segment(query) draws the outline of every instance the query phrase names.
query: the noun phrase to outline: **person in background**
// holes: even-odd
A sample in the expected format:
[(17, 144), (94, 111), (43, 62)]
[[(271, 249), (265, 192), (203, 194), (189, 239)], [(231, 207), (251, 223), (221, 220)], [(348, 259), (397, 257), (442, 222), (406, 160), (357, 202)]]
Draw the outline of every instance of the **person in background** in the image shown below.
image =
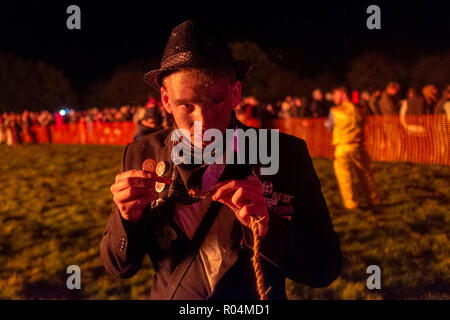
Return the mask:
[(20, 141), (20, 137), (21, 129), (19, 124), (21, 119), (21, 117), (18, 113), (17, 116), (14, 112), (10, 112), (7, 116), (5, 120), (6, 134), (6, 144), (11, 147), (15, 148)]
[[(382, 135), (381, 147), (386, 158), (387, 159), (398, 159), (401, 155), (400, 122), (398, 117), (386, 117), (383, 119), (382, 126), (383, 130)], [(399, 103), (398, 93), (400, 89), (400, 85), (396, 82), (390, 82), (386, 87), (385, 91), (381, 95), (379, 105), (381, 115), (386, 116), (399, 116), (399, 109), (400, 101)]]
[(52, 115), (49, 111), (45, 110), (43, 110), (40, 114), (38, 118), (39, 125), (45, 128), (48, 136), (48, 142), (50, 143), (52, 142), (52, 138), (50, 129), (50, 125), (54, 122), (54, 119)]
[(418, 94), (417, 90), (411, 86), (408, 91), (406, 99), (402, 101), (400, 110), (399, 114), (400, 122), (403, 127), (407, 133), (412, 135), (423, 134), (425, 128), (420, 125), (408, 124), (406, 120), (406, 116), (411, 115), (416, 115), (414, 116), (426, 114), (425, 104), (422, 96)]
[(6, 120), (7, 114), (6, 112), (0, 115), (0, 144), (6, 142), (6, 126), (5, 122)]
[(360, 105), (361, 107), (368, 116), (369, 114), (370, 116), (371, 112), (369, 105), (369, 101), (371, 96), (370, 95), (368, 91), (362, 91), (360, 97)]
[(293, 108), (293, 100), (291, 96), (287, 96), (285, 100), (283, 101), (281, 105), (281, 109), (278, 113), (278, 117), (282, 119), (288, 119), (293, 118), (292, 110)]
[(151, 98), (147, 104), (145, 108), (145, 112), (141, 120), (137, 124), (135, 134), (133, 140), (134, 141), (143, 137), (144, 136), (162, 129), (162, 124), (163, 120), (160, 112), (156, 105), (156, 99)]
[(436, 105), (436, 106), (433, 111), (434, 114), (447, 114), (447, 118), (450, 122), (450, 83), (444, 91), (443, 91), (441, 99), (440, 99)]
[(304, 110), (305, 108), (300, 98), (299, 97), (295, 97), (293, 103), (293, 108), (292, 112), (293, 116), (297, 118), (302, 117), (303, 117)]
[(381, 115), (380, 107), (379, 104), (381, 96), (381, 90), (375, 90), (371, 95), (369, 101), (368, 100), (368, 105), (372, 115)]
[(328, 113), (328, 110), (323, 100), (323, 94), (321, 90), (319, 89), (315, 89), (312, 93), (312, 101), (310, 105), (310, 109), (312, 117), (326, 117)]
[(424, 87), (423, 86), (422, 93), (425, 100), (425, 105), (426, 113), (432, 113), (437, 103), (437, 88), (433, 85), (431, 84)]
[(36, 136), (33, 130), (31, 130), (32, 125), (31, 114), (28, 110), (24, 110), (22, 114), (22, 127), (24, 134), (28, 135), (30, 137), (31, 141), (31, 143), (37, 143)]
[(372, 171), (370, 167), (371, 161), (364, 145), (364, 135), (365, 115), (361, 110), (350, 101), (349, 90), (345, 87), (339, 87), (333, 90), (334, 101), (336, 106), (331, 108), (329, 118), (325, 125), (332, 131), (332, 142), (335, 147), (335, 153), (334, 168), (344, 206), (348, 209), (356, 209), (360, 204), (358, 192), (355, 187), (356, 178), (358, 178), (363, 194), (367, 197), (370, 204), (374, 206), (381, 204), (376, 188), (375, 182)]
[(387, 86), (385, 90), (381, 95), (380, 99), (379, 104), (380, 111), (382, 115), (398, 115), (399, 113), (399, 104), (398, 93), (400, 89), (399, 83), (395, 82), (390, 82)]
[(276, 113), (275, 109), (272, 104), (267, 104), (265, 107), (266, 112), (265, 114), (267, 118), (267, 119), (271, 119), (276, 118)]
[(450, 150), (449, 129), (448, 122), (450, 122), (450, 83), (445, 90), (443, 90), (442, 96), (434, 108), (433, 113), (437, 115), (446, 115), (446, 119), (447, 123), (445, 121), (439, 122), (436, 128), (438, 143), (433, 144), (437, 150), (437, 154), (444, 159), (448, 159), (450, 156), (449, 152)]
[(400, 114), (409, 115), (421, 115), (426, 114), (425, 104), (424, 100), (422, 96), (418, 94), (418, 92), (416, 88), (410, 87), (407, 94), (407, 99), (404, 100), (401, 107)]
[(120, 112), (122, 116), (123, 121), (131, 121), (132, 116), (130, 111), (130, 107), (129, 105), (125, 105), (120, 108)]
[(326, 92), (325, 95), (325, 103), (327, 107), (328, 110), (334, 105), (333, 100), (333, 93), (331, 92)]

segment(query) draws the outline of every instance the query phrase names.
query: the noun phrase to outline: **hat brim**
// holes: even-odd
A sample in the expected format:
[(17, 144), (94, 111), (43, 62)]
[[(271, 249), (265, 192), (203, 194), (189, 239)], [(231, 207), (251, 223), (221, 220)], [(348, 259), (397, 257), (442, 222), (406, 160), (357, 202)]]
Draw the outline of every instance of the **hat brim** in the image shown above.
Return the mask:
[[(160, 77), (163, 73), (168, 72), (175, 71), (184, 68), (188, 68), (188, 66), (178, 66), (176, 67), (170, 67), (153, 70), (145, 73), (144, 78), (145, 82), (155, 89), (159, 91), (161, 86), (162, 86)], [(252, 63), (248, 60), (233, 60), (233, 65), (236, 75), (236, 80), (241, 80), (246, 77), (248, 73), (252, 68)]]

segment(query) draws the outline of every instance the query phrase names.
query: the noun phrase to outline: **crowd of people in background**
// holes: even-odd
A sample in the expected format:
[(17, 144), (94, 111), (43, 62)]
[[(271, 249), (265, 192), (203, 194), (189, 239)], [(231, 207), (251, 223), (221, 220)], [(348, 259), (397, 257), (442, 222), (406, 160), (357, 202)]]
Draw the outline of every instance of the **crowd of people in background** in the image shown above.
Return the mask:
[[(172, 118), (165, 110), (160, 101), (149, 96), (147, 104), (143, 106), (134, 106), (126, 105), (119, 108), (91, 108), (86, 110), (62, 109), (52, 112), (48, 110), (43, 110), (38, 112), (25, 110), (21, 113), (5, 112), (0, 115), (0, 142), (12, 146), (22, 143), (22, 133), (25, 129), (30, 135), (33, 141), (36, 142), (30, 127), (37, 125), (49, 129), (50, 125), (61, 126), (66, 123), (78, 124), (83, 123), (87, 125), (97, 122), (133, 121), (136, 125), (135, 140), (154, 131), (171, 126), (173, 122)], [(401, 118), (410, 115), (445, 114), (450, 121), (450, 84), (440, 95), (435, 85), (427, 85), (421, 89), (413, 88), (408, 89), (405, 97), (400, 97), (400, 84), (391, 81), (384, 90), (366, 91), (352, 91), (351, 98), (352, 102), (361, 108), (368, 115), (397, 115)], [(324, 92), (319, 88), (312, 91), (310, 97), (288, 96), (283, 100), (275, 103), (262, 103), (253, 96), (246, 96), (236, 110), (237, 117), (242, 121), (253, 118), (263, 120), (267, 119), (310, 118), (327, 118), (333, 103), (333, 96), (331, 92)]]
[[(399, 97), (400, 85), (395, 82), (390, 82), (384, 90), (376, 90), (370, 93), (369, 91), (352, 91), (351, 98), (353, 104), (360, 106), (367, 115), (414, 115), (437, 114), (450, 114), (449, 105), (450, 84), (439, 97), (437, 88), (433, 85), (428, 85), (420, 90), (416, 88), (409, 88), (405, 97)], [(315, 89), (309, 97), (288, 96), (282, 101), (278, 101), (274, 104), (265, 104), (259, 103), (257, 99), (251, 96), (244, 98), (242, 104), (237, 108), (237, 113), (243, 117), (251, 117), (261, 119), (311, 117), (318, 118), (323, 117), (327, 117), (330, 109), (333, 105), (333, 96), (331, 92), (324, 93), (321, 89)]]

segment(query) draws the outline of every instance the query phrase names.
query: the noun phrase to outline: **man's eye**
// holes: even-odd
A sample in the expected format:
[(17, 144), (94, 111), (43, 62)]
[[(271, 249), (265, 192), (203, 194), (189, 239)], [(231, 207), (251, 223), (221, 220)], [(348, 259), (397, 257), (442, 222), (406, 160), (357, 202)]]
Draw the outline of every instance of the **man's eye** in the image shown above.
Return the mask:
[(181, 106), (185, 109), (190, 109), (194, 107), (192, 104), (184, 104)]

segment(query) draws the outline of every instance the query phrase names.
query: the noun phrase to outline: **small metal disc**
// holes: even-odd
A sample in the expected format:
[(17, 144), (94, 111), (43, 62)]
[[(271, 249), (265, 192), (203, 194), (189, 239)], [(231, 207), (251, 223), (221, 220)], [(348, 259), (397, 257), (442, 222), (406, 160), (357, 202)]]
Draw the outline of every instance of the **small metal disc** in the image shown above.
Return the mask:
[(156, 192), (160, 193), (161, 192), (165, 189), (166, 184), (165, 184), (161, 182), (156, 182), (155, 187)]
[(166, 165), (165, 161), (159, 161), (156, 167), (156, 173), (158, 176), (162, 176), (166, 173), (167, 169), (167, 165)]
[(154, 159), (149, 158), (144, 161), (142, 165), (142, 170), (150, 171), (151, 172), (155, 172), (156, 162)]

